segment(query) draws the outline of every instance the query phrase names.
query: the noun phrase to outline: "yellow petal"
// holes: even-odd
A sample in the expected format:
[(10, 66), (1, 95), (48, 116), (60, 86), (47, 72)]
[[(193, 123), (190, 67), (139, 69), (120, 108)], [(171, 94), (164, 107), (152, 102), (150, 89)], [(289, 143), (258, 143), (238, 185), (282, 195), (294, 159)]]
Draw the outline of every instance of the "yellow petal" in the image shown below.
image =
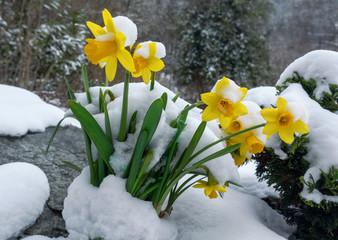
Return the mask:
[(287, 107), (287, 102), (283, 97), (279, 97), (277, 101), (277, 106), (278, 110), (280, 113), (284, 113), (285, 111), (286, 105)]
[(260, 112), (262, 116), (266, 121), (271, 122), (277, 122), (279, 115), (278, 111), (277, 109), (269, 108), (264, 108), (266, 109), (262, 109)]
[(276, 134), (278, 130), (278, 126), (277, 123), (271, 122), (273, 123), (267, 123), (264, 127), (262, 131), (263, 134), (266, 135), (272, 135)]
[(241, 144), (240, 149), (240, 154), (241, 156), (245, 156), (248, 151), (248, 146), (246, 142), (247, 141), (243, 141)]
[(216, 108), (217, 105), (220, 99), (219, 95), (213, 92), (207, 92), (209, 93), (205, 93), (201, 94), (201, 100), (207, 105), (212, 106)]
[(194, 188), (203, 188), (207, 187), (203, 184), (197, 184), (192, 187)]
[(280, 128), (278, 131), (280, 137), (282, 141), (284, 141), (286, 143), (291, 144), (294, 140), (294, 133), (291, 128)]
[(240, 101), (244, 99), (243, 98), (246, 96), (248, 89), (246, 88), (239, 88), (240, 92), (241, 90), (243, 94), (240, 100)]
[(224, 186), (216, 186), (215, 189), (216, 191), (221, 192), (227, 192)]
[(216, 93), (217, 93), (223, 89), (225, 87), (230, 84), (230, 82), (228, 78), (224, 77), (223, 76), (222, 80), (217, 83), (216, 88)]
[(125, 46), (124, 45), (126, 40), (126, 36), (121, 32), (119, 31), (115, 33), (115, 39), (117, 46), (118, 49), (125, 49)]
[(212, 188), (208, 187), (207, 186), (204, 190), (205, 195), (208, 196), (214, 191)]
[(106, 9), (102, 11), (103, 18), (105, 26), (106, 26), (107, 32), (117, 33), (116, 32), (116, 31), (114, 23), (112, 17), (110, 13), (107, 9)]
[(157, 72), (163, 69), (165, 65), (164, 64), (162, 60), (158, 58), (154, 57), (148, 59), (148, 66), (151, 71), (156, 72)]
[(218, 118), (220, 114), (219, 113), (216, 108), (211, 107), (213, 106), (209, 106), (205, 108), (202, 114), (202, 120), (205, 121), (210, 121)]
[(131, 55), (127, 50), (123, 49), (119, 49), (117, 52), (117, 57), (120, 62), (123, 66), (124, 68), (130, 72), (134, 72), (135, 70), (134, 63), (133, 59)]
[(248, 112), (248, 111), (245, 105), (239, 102), (237, 102), (234, 111), (233, 115), (234, 114), (236, 116), (242, 116), (247, 114)]
[(149, 44), (149, 58), (154, 57), (156, 53), (156, 43), (152, 42), (150, 43)]
[(235, 161), (235, 165), (238, 166), (242, 165), (246, 159), (246, 156), (234, 155), (233, 157)]
[(107, 33), (102, 27), (92, 22), (88, 21), (87, 20), (87, 25), (88, 27), (95, 37), (100, 36), (98, 35), (103, 35)]
[(231, 121), (231, 117), (226, 117), (222, 114), (220, 114), (218, 119), (219, 119), (220, 124), (223, 129), (229, 128), (227, 127), (230, 125)]
[(151, 76), (151, 71), (147, 68), (146, 68), (142, 70), (142, 78), (145, 84), (148, 84), (150, 80)]
[(301, 134), (305, 134), (309, 132), (309, 129), (307, 125), (301, 120), (297, 120), (292, 126), (294, 132), (301, 133)]
[(113, 81), (114, 78), (116, 73), (117, 65), (117, 61), (116, 57), (109, 57), (106, 64), (105, 69), (106, 74), (108, 81)]

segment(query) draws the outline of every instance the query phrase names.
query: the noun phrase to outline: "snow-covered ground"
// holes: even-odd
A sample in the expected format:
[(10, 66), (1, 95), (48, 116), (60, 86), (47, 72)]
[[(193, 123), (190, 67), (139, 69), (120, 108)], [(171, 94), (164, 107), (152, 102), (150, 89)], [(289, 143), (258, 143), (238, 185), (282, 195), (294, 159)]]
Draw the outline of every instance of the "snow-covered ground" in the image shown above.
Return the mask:
[[(273, 189), (268, 187), (264, 182), (258, 182), (254, 174), (254, 162), (239, 168), (241, 180), (244, 188), (230, 187), (224, 197), (211, 200), (204, 195), (202, 190), (192, 188), (185, 192), (175, 204), (173, 213), (169, 220), (160, 220), (156, 217), (152, 223), (154, 228), (165, 221), (169, 221), (166, 226), (174, 225), (177, 232), (177, 239), (183, 240), (194, 239), (204, 239), (208, 237), (212, 239), (249, 239), (285, 239), (292, 232), (293, 228), (286, 225), (282, 217), (258, 197), (277, 196)], [(1, 197), (0, 220), (1, 224), (0, 239), (6, 239), (17, 234), (26, 227), (32, 224), (42, 211), (43, 206), (49, 195), (49, 186), (46, 177), (37, 167), (22, 163), (13, 163), (0, 166), (0, 192), (7, 197)], [(46, 127), (55, 125), (63, 117), (64, 111), (45, 103), (35, 94), (20, 88), (0, 85), (1, 100), (0, 109), (2, 113), (0, 128), (1, 135), (21, 136), (28, 131), (43, 131)], [(153, 216), (155, 212), (149, 204), (142, 201), (126, 196), (125, 207), (130, 203), (132, 207), (134, 201), (149, 205), (143, 214)], [(50, 239), (44, 236), (32, 236), (25, 239), (34, 240)], [(115, 233), (127, 236), (126, 229), (121, 227), (121, 232)], [(120, 188), (121, 194), (128, 195), (123, 188)], [(144, 218), (136, 219), (130, 216), (135, 221), (144, 221)], [(125, 209), (125, 214), (132, 212)], [(19, 117), (25, 115), (24, 119)], [(114, 195), (117, 193), (115, 188)]]

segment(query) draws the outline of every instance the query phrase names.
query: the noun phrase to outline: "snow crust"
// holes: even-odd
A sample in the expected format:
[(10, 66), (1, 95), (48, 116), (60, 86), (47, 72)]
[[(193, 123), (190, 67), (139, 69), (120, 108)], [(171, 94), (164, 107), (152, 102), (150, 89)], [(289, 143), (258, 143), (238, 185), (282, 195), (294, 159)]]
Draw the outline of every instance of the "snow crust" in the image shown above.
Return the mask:
[(114, 17), (113, 20), (116, 30), (122, 32), (126, 37), (125, 46), (129, 46), (135, 43), (135, 42), (137, 38), (137, 27), (135, 23), (127, 17), (123, 16), (116, 16), (118, 17)]
[(0, 233), (0, 239), (7, 239), (20, 233), (21, 230), (33, 224), (42, 212), (45, 203), (49, 197), (49, 184), (46, 175), (37, 167), (31, 164), (22, 162), (17, 162), (0, 165), (0, 191), (1, 195), (0, 202), (0, 224), (1, 228)]
[[(0, 135), (6, 135), (18, 137), (24, 135), (28, 132), (41, 132), (50, 126), (54, 126), (64, 117), (64, 111), (55, 106), (46, 103), (35, 94), (31, 92), (21, 88), (0, 84), (0, 111), (1, 115), (0, 120)], [(73, 124), (72, 125), (80, 126), (77, 121), (70, 119), (65, 119), (62, 124), (62, 126)]]
[(292, 77), (295, 71), (306, 80), (315, 79), (317, 86), (314, 92), (316, 99), (321, 99), (324, 95), (324, 91), (332, 94), (329, 88), (329, 84), (338, 84), (338, 52), (327, 50), (316, 50), (312, 51), (297, 59), (287, 67), (281, 75), (279, 79), (276, 84), (278, 86), (283, 84), (287, 79)]

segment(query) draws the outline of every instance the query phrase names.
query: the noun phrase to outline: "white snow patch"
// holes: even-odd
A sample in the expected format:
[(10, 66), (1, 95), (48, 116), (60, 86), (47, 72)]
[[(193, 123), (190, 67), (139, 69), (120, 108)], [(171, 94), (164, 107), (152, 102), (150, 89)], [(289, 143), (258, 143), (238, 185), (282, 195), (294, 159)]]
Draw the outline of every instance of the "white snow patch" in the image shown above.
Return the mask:
[[(25, 135), (28, 132), (41, 132), (50, 126), (55, 126), (64, 116), (64, 111), (55, 106), (46, 103), (35, 94), (31, 92), (21, 88), (0, 84), (0, 111), (1, 115), (0, 120), (0, 135), (19, 136)], [(76, 120), (67, 118), (63, 121), (62, 126), (69, 125), (71, 124), (80, 127)]]
[(0, 235), (0, 239), (7, 239), (20, 233), (21, 230), (33, 224), (42, 212), (45, 203), (49, 197), (49, 186), (47, 177), (39, 168), (31, 164), (22, 162), (17, 162), (0, 165), (0, 191), (1, 195), (0, 202), (0, 224), (1, 228)]

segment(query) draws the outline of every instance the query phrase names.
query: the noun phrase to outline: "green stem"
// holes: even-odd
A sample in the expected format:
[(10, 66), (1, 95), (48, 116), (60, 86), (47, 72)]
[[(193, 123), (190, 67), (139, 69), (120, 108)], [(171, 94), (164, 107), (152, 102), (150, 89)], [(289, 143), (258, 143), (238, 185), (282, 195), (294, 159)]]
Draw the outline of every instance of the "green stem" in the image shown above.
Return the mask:
[(151, 79), (150, 90), (151, 92), (154, 88), (155, 80), (156, 73), (154, 72), (152, 72)]
[(130, 72), (128, 71), (126, 71), (125, 76), (124, 86), (123, 99), (121, 116), (120, 129), (118, 139), (120, 142), (124, 142), (126, 140), (127, 134), (127, 122), (128, 104), (128, 100), (129, 84)]

